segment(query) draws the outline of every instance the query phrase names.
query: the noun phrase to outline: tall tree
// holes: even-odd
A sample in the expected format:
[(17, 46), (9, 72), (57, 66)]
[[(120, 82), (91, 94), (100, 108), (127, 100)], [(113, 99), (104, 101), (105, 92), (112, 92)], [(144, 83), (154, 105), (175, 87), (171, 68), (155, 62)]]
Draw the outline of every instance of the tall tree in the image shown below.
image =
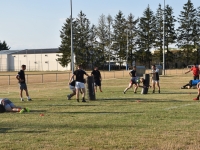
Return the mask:
[(9, 50), (10, 48), (5, 41), (1, 42), (0, 40), (0, 51), (3, 50)]
[(149, 5), (145, 10), (143, 14), (143, 17), (140, 18), (139, 26), (139, 30), (138, 33), (139, 39), (137, 43), (138, 43), (139, 53), (138, 51), (139, 56), (138, 57), (140, 58), (140, 62), (144, 62), (142, 63), (144, 64), (148, 63), (149, 69), (151, 64), (150, 65), (152, 55), (150, 51), (153, 46), (155, 43), (155, 32), (156, 20), (153, 12), (150, 8)]
[(183, 11), (181, 11), (181, 13), (178, 18), (179, 26), (177, 30), (178, 34), (177, 41), (178, 42), (177, 44), (180, 48), (184, 49), (184, 58), (186, 61), (186, 65), (188, 65), (189, 61), (189, 60), (194, 59), (194, 55), (193, 57), (192, 52), (195, 47), (194, 39), (195, 37), (194, 35), (196, 31), (195, 22), (197, 21), (196, 16), (196, 9), (195, 9), (191, 0), (187, 0), (189, 1), (183, 6)]
[(126, 24), (127, 28), (126, 32), (127, 30), (128, 42), (127, 44), (128, 48), (128, 63), (131, 67), (133, 63), (134, 60), (136, 63), (135, 51), (136, 53), (137, 45), (136, 43), (137, 39), (137, 25), (139, 21), (139, 19), (134, 19), (134, 16), (130, 13), (127, 18)]
[(127, 37), (126, 32), (124, 32), (126, 28), (126, 20), (122, 12), (123, 11), (119, 11), (117, 15), (115, 17), (113, 25), (113, 40), (117, 42), (118, 43), (114, 45), (115, 55), (115, 57), (117, 61), (120, 65), (120, 69), (121, 68), (121, 64), (122, 64), (125, 59), (126, 61), (126, 41)]
[[(71, 22), (70, 18), (67, 18), (65, 24), (64, 22), (64, 26), (62, 26), (62, 28), (60, 32), (61, 44), (59, 47), (59, 52), (60, 52), (64, 55), (59, 56), (58, 61), (63, 67), (67, 66), (71, 61)], [(74, 28), (75, 26), (76, 28), (76, 23), (73, 18), (72, 24)]]

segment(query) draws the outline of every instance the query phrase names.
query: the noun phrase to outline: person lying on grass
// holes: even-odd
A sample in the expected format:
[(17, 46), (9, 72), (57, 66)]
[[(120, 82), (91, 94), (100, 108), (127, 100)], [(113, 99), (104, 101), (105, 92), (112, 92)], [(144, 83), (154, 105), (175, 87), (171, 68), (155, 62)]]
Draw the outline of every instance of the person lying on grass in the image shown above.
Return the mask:
[(186, 88), (190, 89), (192, 87), (197, 85), (200, 81), (200, 80), (190, 80), (188, 84), (186, 84), (180, 88), (182, 89), (186, 89)]
[(13, 102), (12, 103), (9, 99), (5, 98), (0, 98), (0, 113), (7, 112), (17, 112), (21, 113), (25, 112), (29, 112), (31, 111), (27, 108), (24, 108), (17, 106), (14, 105)]

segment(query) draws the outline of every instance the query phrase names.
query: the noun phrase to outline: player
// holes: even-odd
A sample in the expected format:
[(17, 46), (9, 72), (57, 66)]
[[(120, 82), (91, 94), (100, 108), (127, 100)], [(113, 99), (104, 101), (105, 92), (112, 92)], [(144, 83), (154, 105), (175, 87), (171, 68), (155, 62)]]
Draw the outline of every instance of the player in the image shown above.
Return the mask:
[[(73, 80), (70, 84), (69, 82), (69, 87), (72, 92), (71, 94), (67, 95), (67, 99), (70, 100), (72, 96), (73, 97), (75, 95), (76, 95), (75, 82), (77, 81)], [(84, 78), (84, 83), (86, 83), (86, 80)], [(82, 94), (82, 91), (79, 92)]]
[(139, 79), (140, 78), (136, 77), (136, 66), (133, 66), (133, 68), (129, 73), (130, 77), (131, 75), (131, 80), (127, 88), (125, 89), (123, 93), (125, 94), (127, 90), (129, 90), (133, 85), (134, 84), (135, 85), (134, 92), (135, 94), (139, 85)]
[(89, 76), (83, 69), (82, 71), (82, 66), (80, 65), (78, 65), (78, 69), (75, 71), (74, 72), (69, 81), (69, 85), (74, 77), (75, 75), (76, 77), (75, 81), (76, 79), (75, 85), (76, 93), (76, 97), (78, 103), (79, 101), (79, 90), (83, 91), (82, 92), (82, 102), (86, 102), (85, 97), (85, 90), (84, 79), (84, 75)]
[(195, 80), (199, 80), (199, 70), (198, 66), (194, 63), (193, 67), (190, 67), (192, 68), (188, 71), (184, 73), (186, 74), (189, 73), (191, 70), (193, 73), (193, 79)]
[(197, 85), (198, 93), (197, 97), (192, 100), (199, 100), (200, 92), (200, 81)]
[(16, 78), (18, 81), (20, 89), (20, 97), (21, 101), (24, 101), (23, 96), (22, 97), (23, 89), (26, 93), (27, 99), (29, 101), (31, 101), (31, 97), (30, 99), (29, 95), (26, 83), (25, 75), (24, 71), (26, 70), (26, 65), (22, 65), (21, 68), (21, 69), (16, 76)]
[(95, 67), (93, 71), (92, 70), (91, 74), (94, 78), (94, 81), (95, 89), (94, 89), (97, 93), (97, 86), (99, 86), (100, 93), (101, 91), (102, 93), (101, 84), (102, 79), (100, 71), (99, 72), (98, 67)]
[(31, 111), (27, 108), (22, 108), (14, 105), (9, 99), (5, 98), (0, 98), (0, 110), (1, 114), (3, 112), (17, 112), (21, 113), (25, 112), (29, 112)]
[(158, 89), (158, 93), (160, 93), (160, 89), (159, 80), (159, 76), (158, 72), (159, 74), (159, 69), (155, 67), (157, 66), (153, 65), (152, 66), (152, 73), (149, 74), (152, 74), (152, 85), (153, 89), (152, 93), (155, 93), (155, 85), (157, 85)]
[(181, 87), (181, 89), (185, 89), (188, 88), (189, 89), (193, 86), (197, 85), (200, 81), (200, 80), (190, 80), (188, 84), (185, 84), (185, 85)]
[[(146, 80), (144, 78), (140, 78), (139, 87), (144, 88), (151, 88), (151, 86), (150, 85), (146, 86)], [(141, 83), (144, 85), (140, 86), (140, 84)]]

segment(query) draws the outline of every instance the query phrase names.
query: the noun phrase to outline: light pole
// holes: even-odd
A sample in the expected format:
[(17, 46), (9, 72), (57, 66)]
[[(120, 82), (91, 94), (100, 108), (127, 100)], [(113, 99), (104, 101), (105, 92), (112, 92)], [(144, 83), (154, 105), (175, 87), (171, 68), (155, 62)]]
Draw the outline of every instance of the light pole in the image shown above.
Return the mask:
[(128, 29), (127, 31), (127, 46), (126, 59), (126, 70), (128, 70)]
[(74, 71), (74, 58), (73, 45), (73, 32), (72, 19), (72, 0), (70, 0), (71, 8), (71, 70), (73, 75)]
[(164, 4), (163, 17), (163, 75), (165, 75), (165, 0), (164, 0)]

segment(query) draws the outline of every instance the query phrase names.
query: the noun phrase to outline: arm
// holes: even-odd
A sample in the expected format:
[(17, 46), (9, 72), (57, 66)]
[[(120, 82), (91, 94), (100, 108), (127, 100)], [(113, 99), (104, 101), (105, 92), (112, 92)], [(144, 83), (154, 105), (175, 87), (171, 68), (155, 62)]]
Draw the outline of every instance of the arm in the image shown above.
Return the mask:
[(130, 71), (129, 74), (131, 78), (132, 76), (131, 72)]
[(23, 82), (25, 80), (20, 79), (19, 73), (18, 75), (17, 73), (16, 78), (19, 82)]
[(184, 73), (186, 74), (190, 72), (191, 71), (193, 70), (191, 69), (186, 72)]
[(71, 83), (73, 78), (74, 78), (74, 74), (73, 74), (70, 79), (69, 81), (69, 85)]

